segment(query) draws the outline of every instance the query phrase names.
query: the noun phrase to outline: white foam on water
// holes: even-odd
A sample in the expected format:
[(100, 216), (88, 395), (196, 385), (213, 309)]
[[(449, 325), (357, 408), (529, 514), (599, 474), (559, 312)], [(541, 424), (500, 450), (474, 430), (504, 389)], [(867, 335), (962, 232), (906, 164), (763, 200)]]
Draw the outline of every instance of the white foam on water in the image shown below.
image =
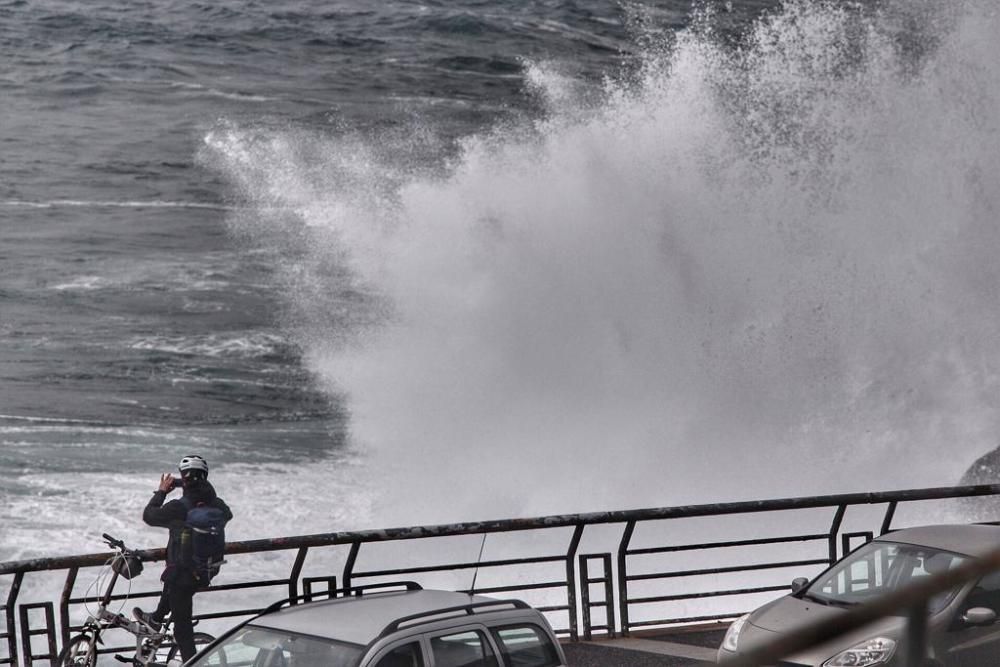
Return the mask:
[(180, 88), (193, 93), (201, 94), (246, 102), (265, 102), (282, 99), (279, 97), (264, 96), (257, 94), (239, 91), (227, 91), (200, 84), (180, 81), (169, 81), (168, 86), (175, 88)]
[(228, 210), (227, 206), (218, 204), (184, 201), (149, 200), (145, 201), (109, 200), (83, 200), (55, 199), (38, 201), (24, 200), (0, 200), (0, 207), (49, 209), (54, 208), (114, 208), (139, 209), (154, 208)]
[(209, 309), (209, 312), (225, 309), (227, 304), (217, 299), (212, 302), (192, 301), (188, 295), (204, 297), (206, 293), (235, 294), (245, 294), (258, 292), (268, 286), (239, 280), (232, 275), (234, 256), (224, 253), (216, 253), (205, 256), (203, 265), (192, 266), (183, 259), (162, 254), (155, 259), (137, 265), (134, 261), (107, 261), (100, 268), (100, 273), (66, 276), (46, 285), (46, 289), (63, 292), (120, 291), (146, 290), (160, 292), (181, 293), (185, 298), (185, 306), (194, 309)]
[[(165, 545), (165, 530), (147, 526), (141, 520), (142, 511), (158, 483), (158, 475), (93, 470), (84, 472), (32, 473), (16, 476), (17, 480), (29, 492), (6, 497), (8, 516), (5, 526), (5, 540), (0, 549), (0, 561), (81, 553), (81, 549), (89, 553), (102, 551), (100, 535), (107, 532), (123, 539), (132, 547), (155, 548)], [(362, 528), (368, 521), (370, 494), (357, 486), (359, 460), (350, 456), (335, 456), (319, 465), (270, 463), (256, 464), (229, 464), (218, 466), (212, 473), (218, 492), (233, 509), (236, 518), (227, 528), (227, 539), (237, 541)], [(326, 497), (322, 512), (317, 512), (317, 503), (305, 500), (320, 492)]]
[(78, 276), (66, 282), (55, 284), (49, 288), (58, 291), (90, 291), (103, 289), (112, 284), (107, 278), (100, 276)]
[[(552, 107), (545, 121), (471, 136), (448, 164), (411, 162), (420, 131), (407, 143), (225, 125), (207, 135), (204, 160), (227, 175), (247, 203), (231, 220), (238, 233), (282, 242), (291, 251), (278, 269), (293, 310), (293, 330), (318, 378), (349, 401), (353, 443), (371, 453), (380, 478), (377, 522), (424, 522), (955, 483), (975, 457), (995, 445), (1000, 423), (1000, 311), (997, 307), (1000, 187), (1000, 68), (995, 49), (1000, 17), (986, 3), (891, 3), (875, 8), (793, 0), (751, 29), (741, 52), (720, 48), (709, 19), (650, 53), (634, 79), (608, 82), (599, 98), (577, 96), (571, 83), (536, 63), (529, 77)], [(352, 332), (330, 325), (331, 306), (351, 308)], [(348, 289), (368, 296), (349, 302), (329, 298)]]
[(138, 337), (126, 343), (126, 347), (137, 350), (218, 357), (256, 358), (275, 354), (288, 343), (279, 335), (267, 333), (256, 333), (248, 335), (212, 333), (194, 336), (174, 336), (162, 335)]

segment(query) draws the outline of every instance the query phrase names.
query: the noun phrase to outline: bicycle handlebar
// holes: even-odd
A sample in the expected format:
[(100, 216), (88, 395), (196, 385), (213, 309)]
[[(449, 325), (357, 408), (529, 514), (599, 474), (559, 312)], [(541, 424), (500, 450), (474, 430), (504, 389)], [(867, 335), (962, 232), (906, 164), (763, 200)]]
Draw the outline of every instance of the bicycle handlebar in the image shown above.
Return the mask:
[(106, 533), (105, 532), (102, 536), (104, 540), (109, 546), (123, 550), (127, 550), (123, 541), (115, 538)]

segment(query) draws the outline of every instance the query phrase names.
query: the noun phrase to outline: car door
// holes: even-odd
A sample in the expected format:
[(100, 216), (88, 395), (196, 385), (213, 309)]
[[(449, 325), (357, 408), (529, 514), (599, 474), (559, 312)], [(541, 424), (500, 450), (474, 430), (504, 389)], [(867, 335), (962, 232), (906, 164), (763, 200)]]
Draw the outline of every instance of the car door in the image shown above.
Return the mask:
[[(1000, 572), (993, 572), (983, 577), (957, 604), (955, 614), (950, 624), (935, 640), (940, 661), (950, 667), (991, 667), (995, 665), (1000, 654)], [(966, 611), (973, 608), (986, 608), (995, 611), (996, 617), (992, 623), (984, 625), (972, 625), (962, 619)]]

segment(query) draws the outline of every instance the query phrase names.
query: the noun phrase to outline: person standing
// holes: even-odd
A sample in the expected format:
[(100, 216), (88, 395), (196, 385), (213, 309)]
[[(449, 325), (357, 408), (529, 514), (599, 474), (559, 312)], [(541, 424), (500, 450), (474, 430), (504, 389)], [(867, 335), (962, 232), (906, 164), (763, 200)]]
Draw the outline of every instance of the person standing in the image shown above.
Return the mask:
[(196, 654), (193, 627), (193, 597), (197, 590), (207, 585), (198, 581), (193, 563), (191, 529), (187, 524), (188, 512), (194, 507), (211, 507), (220, 510), (225, 521), (232, 520), (232, 512), (208, 481), (208, 464), (202, 456), (190, 455), (183, 458), (179, 464), (180, 482), (183, 489), (182, 497), (165, 503), (166, 496), (175, 488), (175, 478), (169, 473), (162, 475), (158, 487), (143, 511), (142, 520), (150, 526), (167, 528), (169, 532), (166, 554), (166, 565), (161, 580), (164, 586), (157, 608), (150, 614), (137, 607), (133, 609), (133, 617), (154, 632), (158, 632), (168, 613), (174, 625), (174, 635), (183, 660), (187, 661)]

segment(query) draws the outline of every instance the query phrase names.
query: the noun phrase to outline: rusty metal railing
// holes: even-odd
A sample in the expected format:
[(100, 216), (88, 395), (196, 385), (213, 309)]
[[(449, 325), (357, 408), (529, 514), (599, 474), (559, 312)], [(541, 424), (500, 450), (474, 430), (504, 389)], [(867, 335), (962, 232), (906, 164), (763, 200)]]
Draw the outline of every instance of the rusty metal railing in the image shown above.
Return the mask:
[[(752, 576), (787, 568), (823, 568), (838, 558), (838, 543), (845, 551), (853, 540), (870, 540), (877, 529), (848, 532), (842, 530), (848, 508), (884, 506), (877, 520), (879, 534), (889, 530), (900, 503), (998, 495), (1000, 485), (979, 485), (695, 505), (359, 531), (337, 532), (228, 543), (227, 555), (288, 551), (296, 554), (287, 578), (240, 581), (212, 587), (207, 591), (220, 596), (239, 589), (281, 588), (273, 598), (319, 595), (313, 588), (323, 586), (328, 595), (351, 587), (364, 580), (399, 578), (416, 579), (434, 574), (479, 568), (514, 574), (491, 586), (475, 588), (475, 593), (547, 595), (551, 603), (535, 605), (549, 614), (565, 615), (566, 625), (553, 623), (558, 633), (576, 641), (581, 635), (578, 618), (583, 611), (583, 636), (590, 637), (596, 629), (613, 636), (646, 627), (732, 618), (746, 609), (635, 619), (635, 611), (666, 608), (676, 602), (703, 604), (712, 599), (732, 599), (734, 607), (749, 595), (787, 590), (787, 585), (761, 585), (699, 590), (687, 582), (717, 575)], [(74, 630), (71, 609), (92, 599), (74, 592), (81, 569), (105, 565), (107, 553), (0, 562), (0, 577), (10, 577), (3, 606), (4, 623), (0, 628), (0, 665), (17, 666), (47, 660), (55, 667), (57, 653), (54, 636), (64, 645)], [(486, 535), (538, 531), (555, 536), (560, 528), (569, 536), (555, 553), (482, 561), (447, 561), (409, 567), (360, 569), (364, 545), (396, 542), (407, 543), (466, 535)], [(826, 510), (832, 513), (818, 529), (796, 534), (781, 533), (734, 539), (673, 543), (675, 520), (789, 513), (799, 510)], [(742, 546), (782, 547), (790, 544), (819, 545), (820, 551), (807, 558), (762, 562), (731, 562), (721, 566), (644, 571), (634, 562), (652, 556), (738, 552)], [(53, 601), (17, 602), (25, 575), (54, 571), (66, 572), (57, 612), (45, 613), (39, 627), (30, 626), (28, 613)], [(342, 570), (309, 577), (302, 576), (307, 557), (312, 551), (337, 546), (349, 548)], [(587, 527), (621, 526), (620, 537), (609, 543), (605, 551), (578, 555)], [(653, 546), (633, 547), (637, 526), (664, 522)], [(198, 619), (218, 619), (256, 614), (260, 607), (243, 607), (197, 615)], [(163, 548), (136, 552), (146, 562), (164, 559)], [(34, 652), (32, 636), (48, 637), (48, 652)], [(665, 583), (672, 587), (669, 595), (648, 594), (648, 587)], [(553, 565), (560, 567), (561, 575), (536, 574)], [(130, 594), (130, 598), (158, 596), (158, 590)], [(602, 565), (600, 577), (591, 576), (591, 563)], [(603, 623), (591, 618), (594, 608), (603, 611)], [(591, 595), (594, 584), (602, 591), (597, 601)]]

